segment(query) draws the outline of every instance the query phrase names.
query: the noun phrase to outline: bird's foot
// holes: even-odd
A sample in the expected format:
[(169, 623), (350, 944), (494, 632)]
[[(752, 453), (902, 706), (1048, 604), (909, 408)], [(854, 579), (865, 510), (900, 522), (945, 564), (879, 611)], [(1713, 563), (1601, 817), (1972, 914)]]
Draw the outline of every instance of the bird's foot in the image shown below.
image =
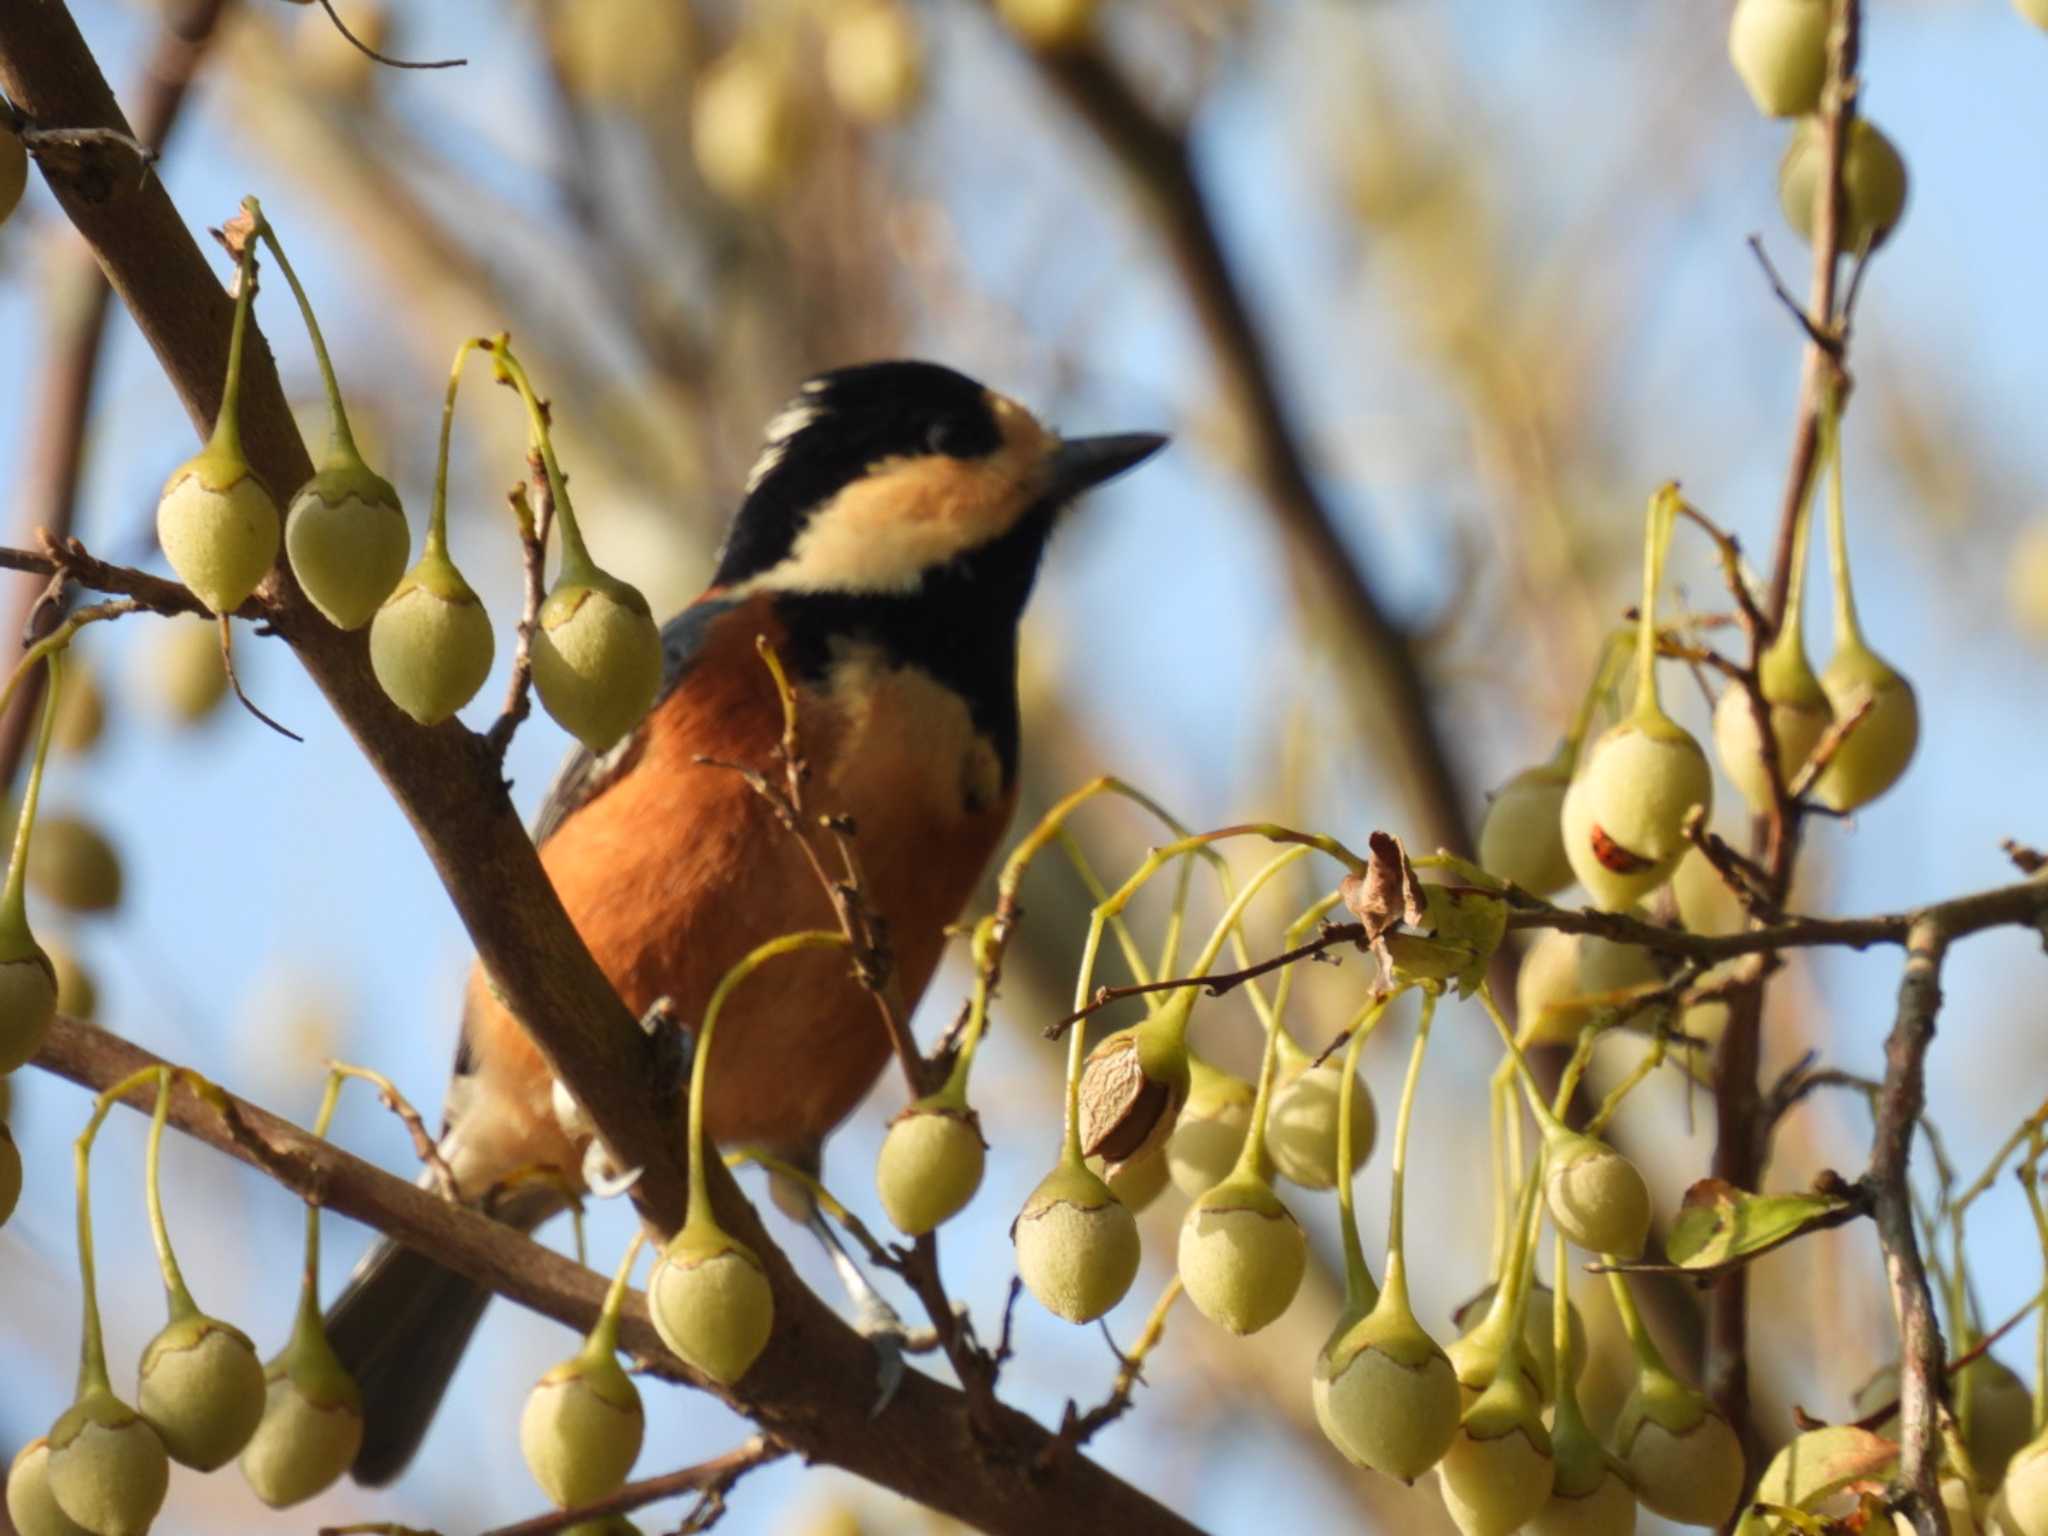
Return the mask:
[(864, 1296), (856, 1296), (854, 1327), (867, 1340), (875, 1358), (877, 1396), (869, 1416), (877, 1418), (886, 1410), (900, 1387), (905, 1371), (905, 1358), (911, 1346), (909, 1333), (899, 1314), (870, 1287)]

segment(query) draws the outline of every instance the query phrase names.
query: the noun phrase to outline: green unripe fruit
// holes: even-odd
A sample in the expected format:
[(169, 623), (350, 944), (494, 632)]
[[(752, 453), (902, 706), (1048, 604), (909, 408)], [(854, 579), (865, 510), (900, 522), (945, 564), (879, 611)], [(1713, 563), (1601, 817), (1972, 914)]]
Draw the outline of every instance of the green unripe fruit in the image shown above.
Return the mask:
[(1731, 19), (1728, 45), (1731, 61), (1759, 111), (1768, 117), (1794, 117), (1817, 110), (1826, 73), (1826, 42), (1830, 11), (1824, 0), (1738, 0)]
[(765, 50), (743, 44), (730, 49), (703, 71), (696, 83), (691, 116), (691, 145), (698, 168), (710, 190), (740, 206), (765, 204), (785, 190), (800, 164), (805, 136), (803, 118), (787, 70)]
[(2011, 1459), (2005, 1470), (2000, 1488), (2003, 1524), (2017, 1536), (2048, 1536), (2048, 1433), (2023, 1446)]
[(1409, 1483), (1440, 1461), (1457, 1432), (1463, 1405), (1450, 1361), (1402, 1303), (1383, 1298), (1363, 1320), (1338, 1328), (1317, 1358), (1312, 1388), (1318, 1419), (1333, 1444), (1352, 1462)]
[(56, 747), (72, 755), (83, 755), (95, 745), (103, 732), (105, 717), (104, 701), (91, 668), (74, 659), (67, 668), (52, 727), (52, 741)]
[(1570, 783), (1570, 772), (1560, 763), (1549, 762), (1525, 769), (1510, 779), (1490, 801), (1479, 834), (1479, 863), (1485, 870), (1539, 896), (1551, 897), (1572, 884), (1575, 877), (1562, 840), (1560, 825), (1563, 800)]
[(22, 1448), (12, 1463), (6, 1485), (6, 1511), (18, 1536), (93, 1536), (67, 1516), (57, 1504), (48, 1482), (48, 1440), (38, 1437)]
[(1641, 1174), (1627, 1158), (1595, 1138), (1564, 1131), (1553, 1140), (1544, 1173), (1544, 1198), (1558, 1229), (1570, 1241), (1591, 1252), (1632, 1260), (1640, 1257), (1648, 1234), (1651, 1213), (1649, 1191)]
[(923, 48), (911, 18), (896, 0), (853, 0), (834, 9), (826, 26), (825, 71), (827, 84), (837, 105), (850, 117), (875, 124), (896, 121), (914, 108), (923, 86)]
[(18, 1148), (6, 1124), (0, 1121), (0, 1225), (4, 1225), (16, 1208), (23, 1185), (23, 1164)]
[(1629, 1472), (1643, 1506), (1681, 1524), (1720, 1527), (1733, 1512), (1744, 1485), (1744, 1463), (1739, 1440), (1727, 1422), (1702, 1395), (1663, 1372), (1645, 1370), (1631, 1391), (1614, 1426), (1614, 1450)]
[(28, 154), (23, 140), (9, 127), (0, 126), (0, 222), (4, 222), (17, 207), (25, 190), (28, 171)]
[[(1190, 1054), (1190, 1093), (1163, 1150), (1173, 1184), (1191, 1198), (1198, 1197), (1224, 1180), (1236, 1166), (1249, 1126), (1256, 1093), (1253, 1085)], [(1269, 1151), (1271, 1143), (1269, 1110)]]
[(280, 542), (280, 517), (270, 491), (243, 457), (210, 447), (177, 468), (166, 481), (156, 512), (159, 543), (177, 576), (215, 614), (234, 612), (255, 590), (276, 560)]
[(1672, 877), (1672, 889), (1683, 925), (1688, 932), (1711, 936), (1731, 934), (1745, 927), (1746, 917), (1741, 902), (1702, 852), (1694, 848), (1681, 860)]
[(1293, 1301), (1305, 1272), (1308, 1244), (1299, 1223), (1263, 1179), (1234, 1176), (1201, 1195), (1185, 1214), (1179, 1234), (1178, 1272), (1189, 1297), (1204, 1315), (1240, 1336), (1256, 1332), (1279, 1318)]
[(1033, 1296), (1051, 1312), (1074, 1323), (1087, 1323), (1106, 1313), (1123, 1298), (1136, 1276), (1142, 1251), (1135, 1217), (1093, 1173), (1062, 1164), (1045, 1177), (1028, 1198), (1012, 1229), (1019, 1275)]
[(978, 1191), (985, 1165), (985, 1146), (974, 1110), (933, 1095), (910, 1106), (892, 1122), (879, 1153), (876, 1174), (877, 1191), (889, 1220), (905, 1235), (915, 1237), (933, 1230), (963, 1209)]
[(1591, 1019), (1590, 1011), (1585, 1007), (1579, 978), (1580, 936), (1546, 929), (1523, 955), (1516, 977), (1516, 1010), (1518, 1041), (1523, 1045), (1566, 1046), (1575, 1043), (1583, 1026)]
[(1711, 813), (1713, 781), (1705, 755), (1691, 735), (1664, 717), (1634, 718), (1612, 728), (1595, 742), (1565, 796), (1561, 820), (1564, 842), (1573, 869), (1595, 905), (1607, 911), (1628, 907), (1665, 881), (1687, 849), (1681, 828), (1694, 805)]
[[(1713, 715), (1713, 732), (1717, 755), (1723, 769), (1754, 812), (1764, 814), (1773, 803), (1772, 776), (1765, 770), (1759, 733), (1750, 697), (1742, 688), (1732, 686), (1723, 691)], [(1795, 697), (1779, 697), (1766, 685), (1765, 694), (1770, 703), (1769, 714), (1777, 755), (1777, 782), (1787, 785), (1795, 778), (1831, 724), (1833, 716), (1825, 694), (1808, 673), (1812, 691)]]
[(123, 872), (118, 854), (107, 838), (92, 824), (77, 816), (61, 814), (37, 817), (27, 870), (30, 886), (56, 906), (78, 913), (104, 912), (118, 906), (123, 892)]
[(697, 1228), (687, 1224), (663, 1250), (649, 1279), (648, 1303), (653, 1322), (664, 1343), (685, 1362), (719, 1384), (730, 1386), (741, 1378), (766, 1346), (774, 1321), (773, 1295), (762, 1265), (753, 1250), (708, 1222)]
[[(1280, 1175), (1303, 1188), (1328, 1190), (1337, 1184), (1338, 1134), (1343, 1082), (1342, 1067), (1333, 1061), (1301, 1071), (1275, 1089), (1268, 1112), (1265, 1147)], [(1353, 1172), (1369, 1158), (1377, 1136), (1376, 1110), (1369, 1090), (1361, 1078), (1353, 1086)]]
[(1142, 1213), (1161, 1195), (1171, 1181), (1166, 1148), (1160, 1145), (1111, 1170), (1100, 1158), (1085, 1158), (1087, 1169), (1105, 1182), (1116, 1199), (1134, 1214)]
[(168, 1489), (169, 1463), (162, 1441), (142, 1417), (103, 1386), (89, 1386), (49, 1431), (48, 1487), (62, 1513), (97, 1536), (144, 1536), (160, 1509)]
[[(1556, 1394), (1554, 1328), (1555, 1293), (1547, 1285), (1531, 1280), (1524, 1309), (1521, 1355), (1532, 1387), (1547, 1404)], [(1454, 1367), (1461, 1366), (1461, 1346), (1468, 1369), (1458, 1369), (1459, 1380), (1468, 1392), (1467, 1405), (1490, 1383), (1501, 1351), (1496, 1344), (1486, 1359), (1467, 1342), (1483, 1338), (1483, 1324), (1498, 1291), (1498, 1283), (1489, 1283), (1452, 1313), (1452, 1324), (1463, 1332), (1451, 1351)], [(1567, 1301), (1570, 1346), (1568, 1361), (1569, 1376), (1576, 1381), (1586, 1365), (1588, 1347), (1584, 1323), (1577, 1307)]]
[(1632, 1488), (1617, 1474), (1609, 1470), (1585, 1492), (1568, 1493), (1554, 1486), (1549, 1501), (1522, 1527), (1527, 1536), (1632, 1536), (1638, 1524), (1638, 1500)]
[(663, 673), (661, 639), (644, 598), (635, 588), (592, 570), (579, 582), (558, 584), (542, 607), (531, 645), (533, 683), (543, 705), (552, 717), (593, 752), (606, 751), (640, 720), (655, 698)]
[(491, 624), (479, 598), (448, 559), (430, 548), (376, 613), (370, 629), (370, 656), (378, 682), (392, 702), (422, 725), (437, 725), (472, 700), (488, 676), (495, 651)]
[(1862, 645), (1848, 645), (1837, 651), (1820, 678), (1838, 717), (1846, 719), (1869, 700), (1870, 708), (1849, 731), (1815, 784), (1815, 796), (1835, 811), (1851, 811), (1883, 795), (1902, 775), (1918, 747), (1919, 719), (1916, 695), (1909, 681)]
[(138, 1407), (174, 1461), (201, 1471), (213, 1471), (236, 1457), (248, 1444), (264, 1414), (267, 1391), (264, 1368), (250, 1339), (230, 1323), (191, 1313), (168, 1324), (145, 1348), (139, 1368)]
[(286, 516), (284, 539), (293, 573), (311, 602), (337, 627), (349, 631), (368, 623), (405, 575), (410, 551), (410, 531), (395, 489), (356, 459), (340, 459), (319, 470), (294, 496)]
[[(1997, 1488), (2015, 1454), (2030, 1441), (2033, 1433), (2031, 1392), (2023, 1380), (1994, 1356), (1982, 1356), (1957, 1372), (1952, 1384), (1960, 1415), (1968, 1419), (1967, 1446), (1972, 1467), (1982, 1489)], [(1899, 1368), (1895, 1361), (1880, 1368), (1858, 1388), (1853, 1400), (1855, 1413), (1864, 1418), (1897, 1401), (1900, 1393)], [(1880, 1434), (1897, 1435), (1898, 1420), (1896, 1411), (1877, 1427)], [(1963, 1399), (1967, 1398), (1967, 1413), (1962, 1412)]]
[(545, 1495), (560, 1508), (573, 1508), (607, 1496), (623, 1486), (641, 1449), (645, 1425), (644, 1410), (637, 1389), (611, 1352), (591, 1347), (549, 1369), (530, 1393), (520, 1419), (520, 1446), (526, 1465)]
[(1549, 1500), (1554, 1484), (1554, 1455), (1551, 1439), (1541, 1420), (1537, 1403), (1516, 1371), (1499, 1377), (1468, 1410), (1438, 1469), (1446, 1509), (1465, 1536), (1508, 1536), (1539, 1512)]
[(361, 1390), (337, 1358), (316, 1318), (302, 1318), (286, 1348), (265, 1368), (266, 1399), (260, 1424), (240, 1455), (239, 1466), (249, 1486), (267, 1506), (282, 1509), (306, 1501), (332, 1485), (352, 1464), (363, 1440), (364, 1426)]
[(146, 654), (147, 675), (143, 682), (147, 694), (158, 703), (173, 726), (193, 726), (207, 718), (226, 696), (228, 683), (216, 628), (206, 623), (172, 620), (168, 627), (159, 626), (156, 632), (160, 637)]
[(0, 944), (13, 955), (0, 961), (0, 1074), (12, 1073), (34, 1056), (47, 1036), (57, 1010), (58, 984), (52, 963), (24, 929), (15, 942)]
[[(1904, 211), (1908, 190), (1908, 172), (1897, 150), (1880, 130), (1859, 115), (1850, 124), (1842, 171), (1843, 205), (1840, 244), (1845, 254), (1876, 249), (1887, 238)], [(1818, 118), (1807, 118), (1797, 126), (1779, 166), (1780, 205), (1793, 230), (1806, 242), (1812, 243), (1816, 194), (1824, 166), (1822, 135)]]
[(1073, 47), (1087, 40), (1093, 29), (1096, 0), (997, 0), (997, 11), (1004, 23), (1023, 40), (1035, 47), (1049, 49)]

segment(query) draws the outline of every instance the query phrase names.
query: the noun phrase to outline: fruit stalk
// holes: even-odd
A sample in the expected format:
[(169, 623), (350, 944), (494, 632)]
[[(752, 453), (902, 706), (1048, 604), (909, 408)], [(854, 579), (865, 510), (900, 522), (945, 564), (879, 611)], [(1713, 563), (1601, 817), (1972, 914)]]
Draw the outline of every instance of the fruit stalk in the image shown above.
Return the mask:
[[(1353, 1024), (1352, 1036), (1343, 1058), (1339, 1106), (1337, 1171), (1341, 1237), (1345, 1260), (1347, 1308), (1369, 1311), (1377, 1300), (1377, 1288), (1365, 1261), (1354, 1205), (1354, 1101), (1357, 1089), (1356, 1069), (1363, 1044), (1384, 1015), (1392, 998), (1376, 999)], [(1283, 1030), (1276, 1017), (1273, 1034), (1277, 1037)]]
[(160, 1182), (161, 1144), (166, 1123), (174, 1072), (169, 1066), (157, 1068), (158, 1094), (149, 1132), (145, 1161), (145, 1188), (148, 1217), (164, 1283), (170, 1321), (174, 1323), (198, 1314), (199, 1310), (184, 1280), (172, 1247), (162, 1205)]
[(112, 1389), (106, 1361), (100, 1314), (96, 1297), (96, 1274), (90, 1206), (90, 1154), (99, 1129), (114, 1104), (132, 1092), (157, 1079), (163, 1068), (154, 1065), (132, 1072), (99, 1095), (87, 1123), (74, 1142), (77, 1241), (83, 1315), (80, 1360), (76, 1396), (82, 1398), (95, 1389), (111, 1394)]
[(1383, 1291), (1396, 1299), (1395, 1304), (1402, 1310), (1410, 1309), (1404, 1257), (1405, 1187), (1406, 1152), (1420, 1074), (1438, 996), (1434, 989), (1424, 989), (1415, 1042), (1413, 1044), (1397, 1112), (1394, 1142), (1391, 1156), (1388, 1224), (1389, 1232)]
[(573, 580), (596, 567), (581, 534), (552, 442), (547, 413), (532, 386), (526, 370), (510, 350), (507, 337), (502, 334), (485, 345), (492, 354), (498, 379), (513, 384), (527, 412), (532, 443), (540, 456), (562, 537), (563, 550), (562, 569), (557, 581)]
[[(26, 934), (25, 885), (30, 843), (61, 690), (62, 670), (62, 645), (44, 652), (48, 678), (35, 747), (14, 834), (4, 889), (0, 889), (0, 932)], [(36, 658), (31, 652), (0, 695), (0, 714), (4, 712), (19, 682)]]
[(309, 298), (299, 280), (273, 228), (263, 215), (257, 197), (244, 197), (242, 206), (254, 222), (251, 239), (259, 238), (268, 246), (298, 305), (321, 376), (329, 410), (330, 443), (327, 457), (359, 460), (360, 456), (348, 419), (335, 370)]

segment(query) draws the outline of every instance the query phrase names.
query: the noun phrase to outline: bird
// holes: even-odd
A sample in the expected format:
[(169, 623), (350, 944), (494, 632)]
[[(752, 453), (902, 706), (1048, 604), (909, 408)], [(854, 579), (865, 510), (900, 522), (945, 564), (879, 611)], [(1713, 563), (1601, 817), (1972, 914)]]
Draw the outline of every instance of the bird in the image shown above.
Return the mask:
[[(772, 646), (787, 673), (801, 723), (808, 809), (851, 821), (868, 904), (885, 925), (903, 1000), (914, 1007), (1010, 821), (1016, 803), (1021, 737), (1016, 679), (1020, 623), (1049, 539), (1068, 503), (1156, 453), (1167, 440), (1154, 432), (1063, 438), (1013, 399), (935, 362), (897, 360), (858, 364), (811, 377), (769, 422), (705, 592), (663, 627), (664, 681), (644, 719), (608, 751), (572, 750), (533, 825), (541, 862), (574, 926), (628, 1007), (644, 1015), (662, 1005), (687, 1029), (726, 970), (758, 944), (793, 930), (837, 926), (826, 892), (774, 808), (727, 764), (770, 764), (783, 729), (781, 700), (756, 641)], [(719, 1146), (753, 1148), (806, 1170), (819, 1168), (823, 1142), (864, 1097), (890, 1058), (887, 1030), (841, 954), (810, 950), (779, 960), (773, 983), (733, 995), (706, 1071), (705, 1132)], [(351, 1474), (369, 1487), (392, 1482), (414, 1456), (490, 1294), (426, 1256), (385, 1239), (363, 1259), (325, 1317), (330, 1343), (363, 1392), (365, 1435)], [(583, 1156), (539, 1048), (478, 967), (470, 973), (438, 1150), (460, 1197), (529, 1232), (568, 1203), (562, 1187), (518, 1176), (540, 1166), (580, 1179)], [(834, 1261), (861, 1303), (858, 1273), (840, 1251)], [(679, 1145), (687, 1133), (681, 1094), (674, 1116)]]

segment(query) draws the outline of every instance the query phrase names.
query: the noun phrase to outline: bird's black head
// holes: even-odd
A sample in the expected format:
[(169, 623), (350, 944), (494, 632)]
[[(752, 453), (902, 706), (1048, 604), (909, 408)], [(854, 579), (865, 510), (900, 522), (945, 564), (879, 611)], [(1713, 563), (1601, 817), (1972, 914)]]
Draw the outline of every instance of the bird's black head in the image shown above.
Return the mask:
[(1056, 511), (1076, 495), (1148, 457), (1165, 440), (1150, 435), (1064, 440), (1042, 427), (1027, 409), (950, 369), (921, 361), (862, 364), (817, 376), (772, 420), (720, 558), (714, 585), (812, 593), (913, 595), (939, 574), (974, 565), (983, 581), (996, 581), (1021, 609)]

